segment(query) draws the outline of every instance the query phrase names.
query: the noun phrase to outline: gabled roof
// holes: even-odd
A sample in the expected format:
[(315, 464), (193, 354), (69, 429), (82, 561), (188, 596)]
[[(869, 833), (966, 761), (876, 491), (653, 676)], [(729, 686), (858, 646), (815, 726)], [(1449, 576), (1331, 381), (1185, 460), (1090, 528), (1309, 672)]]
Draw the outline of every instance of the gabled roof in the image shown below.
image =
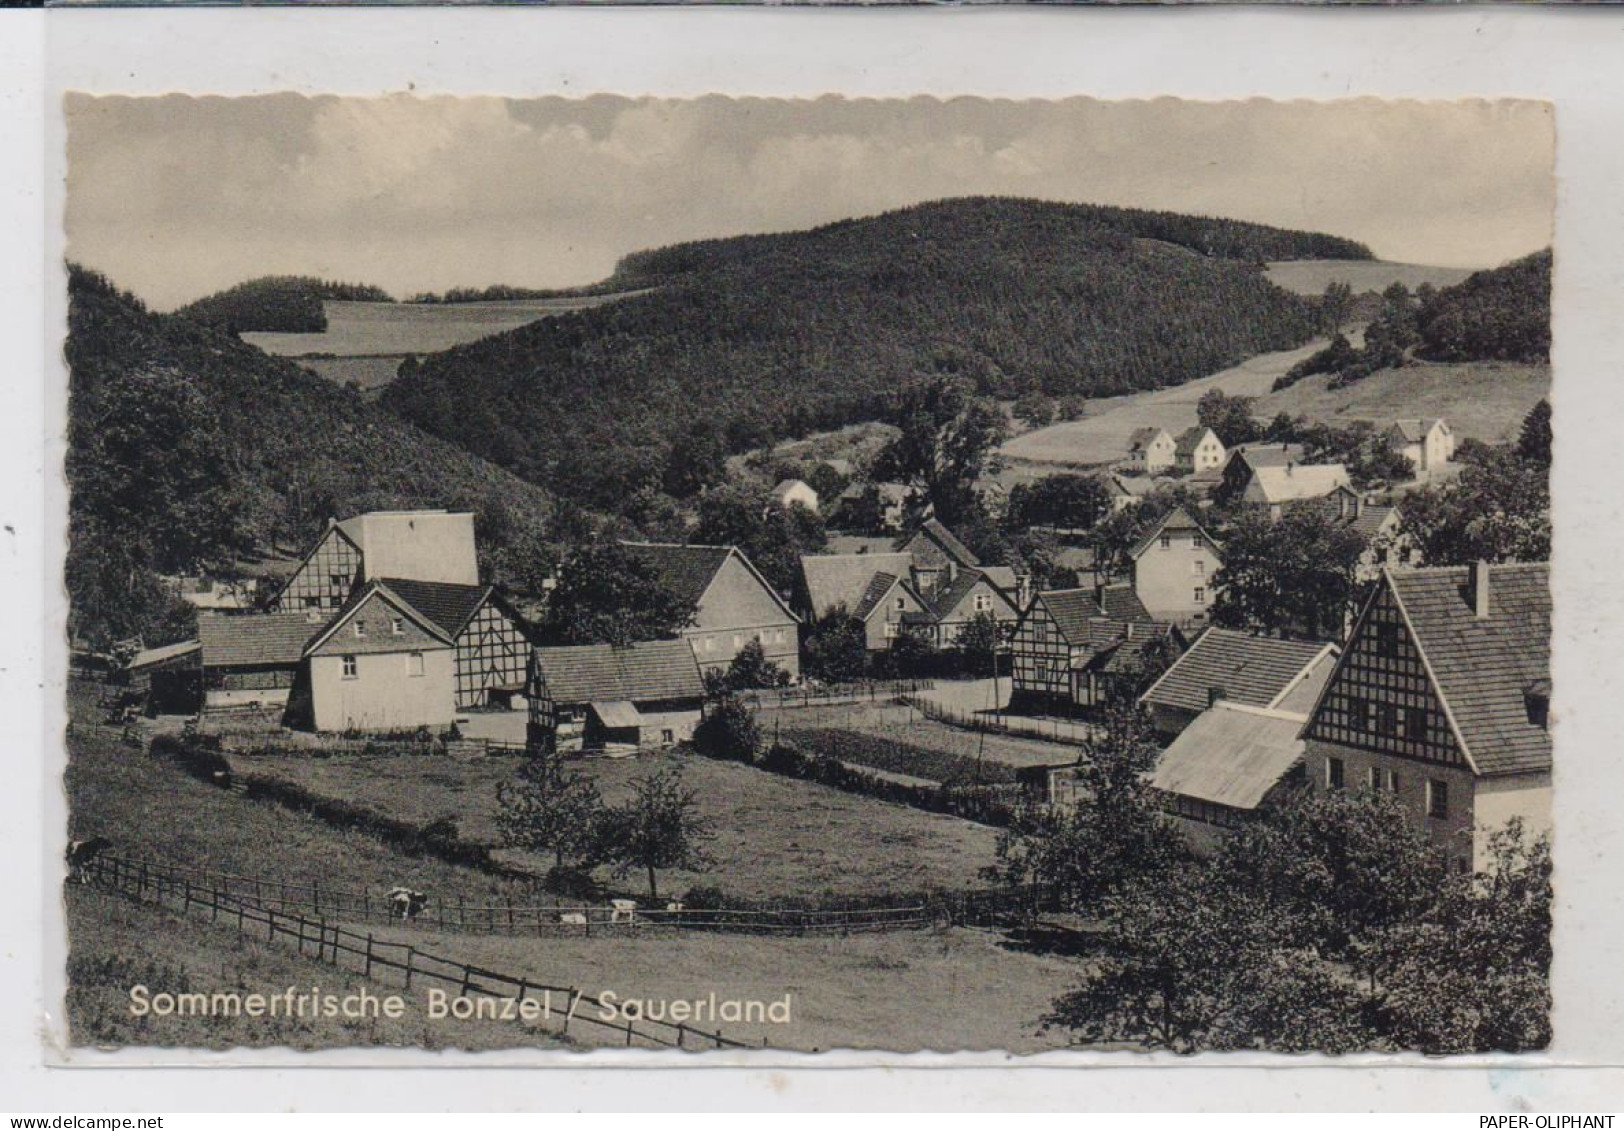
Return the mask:
[(798, 488), (802, 488), (816, 496), (817, 492), (802, 479), (785, 479), (780, 481), (773, 487), (771, 492), (772, 496), (780, 501)]
[(1294, 505), (1317, 509), (1333, 522), (1352, 530), (1368, 545), (1381, 531), (1391, 517), (1398, 513), (1395, 506), (1360, 502), (1351, 517), (1343, 513), (1339, 497), (1343, 493), (1339, 490), (1321, 498), (1300, 501)]
[(1171, 441), (1171, 436), (1166, 429), (1157, 427), (1142, 427), (1134, 431), (1130, 437), (1130, 452), (1140, 451), (1148, 447), (1160, 437), (1165, 436)]
[(279, 665), (290, 666), (299, 664), (314, 627), (302, 612), (208, 616), (199, 618), (199, 641), (204, 667)]
[(707, 590), (730, 557), (735, 557), (773, 599), (787, 616), (799, 620), (778, 591), (736, 546), (693, 545), (622, 541), (621, 546), (651, 568), (663, 588), (685, 602), (698, 606)]
[(534, 648), (531, 655), (549, 697), (560, 703), (702, 699), (705, 689), (691, 645), (685, 640), (643, 642), (620, 648), (605, 644)]
[(726, 546), (692, 545), (623, 541), (621, 545), (626, 551), (650, 568), (663, 588), (683, 602), (696, 605), (734, 548)]
[(1264, 467), (1282, 467), (1288, 464), (1301, 464), (1306, 457), (1306, 448), (1303, 444), (1272, 442), (1256, 442), (1237, 445), (1229, 450), (1230, 460), (1244, 457), (1244, 462), (1254, 470)]
[(900, 579), (896, 575), (882, 571), (874, 574), (867, 588), (855, 607), (849, 609), (851, 614), (861, 620), (866, 620), (883, 601), (888, 593), (899, 584)]
[(1551, 767), (1552, 745), (1549, 730), (1530, 721), (1525, 696), (1531, 691), (1549, 693), (1551, 596), (1547, 563), (1490, 565), (1488, 617), (1476, 618), (1470, 594), (1470, 567), (1455, 567), (1388, 571), (1383, 577), (1395, 596), (1467, 757), (1485, 775), (1546, 770)]
[(1048, 611), (1063, 639), (1074, 647), (1087, 646), (1091, 640), (1089, 624), (1091, 619), (1105, 619), (1104, 612), (1090, 589), (1077, 588), (1068, 590), (1052, 590), (1039, 592), (1034, 601), (1034, 609), (1039, 603)]
[(132, 672), (162, 664), (200, 651), (200, 643), (196, 639), (144, 650), (134, 655), (127, 665), (127, 670)]
[(1197, 425), (1185, 430), (1176, 438), (1176, 453), (1181, 456), (1190, 456), (1209, 434), (1217, 438), (1210, 428)]
[(1159, 484), (1156, 480), (1140, 476), (1131, 476), (1111, 475), (1107, 482), (1108, 487), (1123, 496), (1134, 498), (1142, 497), (1153, 492)]
[(973, 569), (960, 569), (949, 582), (931, 595), (927, 605), (938, 618), (946, 618), (981, 582), (986, 582), (995, 595), (1013, 610), (1014, 605), (999, 586), (993, 583), (982, 571)]
[(894, 549), (899, 551), (903, 549), (919, 535), (923, 535), (938, 546), (945, 554), (962, 566), (971, 567), (979, 566), (980, 562), (976, 555), (936, 518), (930, 518), (925, 521), (915, 530), (902, 535), (895, 542)]
[(814, 616), (821, 617), (837, 606), (844, 605), (848, 612), (855, 614), (876, 574), (885, 573), (897, 577), (908, 576), (912, 565), (911, 556), (905, 553), (882, 553), (805, 555), (800, 558), (803, 579), (810, 608)]
[[(1208, 707), (1211, 690), (1221, 687), (1223, 699), (1258, 707), (1272, 707), (1313, 673), (1316, 662), (1326, 655), (1337, 656), (1336, 646), (1330, 643), (1276, 639), (1225, 629), (1207, 628), (1188, 649), (1141, 697), (1142, 704), (1200, 712)], [(1328, 667), (1322, 677), (1329, 677)]]
[(311, 654), (333, 636), (363, 606), (375, 595), (408, 618), (429, 634), (449, 646), (455, 643), (454, 635), (438, 624), (422, 611), (414, 607), (382, 580), (372, 580), (356, 589), (334, 617), (313, 636), (309, 638), (303, 654)]
[(1391, 430), (1396, 430), (1406, 442), (1415, 443), (1423, 441), (1441, 421), (1435, 417), (1430, 419), (1402, 419), (1394, 421)]
[(386, 578), (379, 581), (442, 631), (445, 636), (456, 639), (494, 590), (491, 586), (447, 583)]
[(1202, 712), (1161, 754), (1148, 784), (1161, 791), (1242, 810), (1255, 809), (1278, 782), (1301, 759), (1306, 745), (1299, 736), (1306, 719), (1303, 715), (1242, 705), (1225, 701)]
[(1179, 506), (1169, 513), (1136, 544), (1129, 552), (1131, 558), (1137, 559), (1153, 545), (1162, 534), (1185, 531), (1193, 532), (1204, 538), (1212, 549), (1216, 550), (1216, 543), (1212, 538), (1188, 512), (1184, 507)]
[(980, 571), (992, 585), (999, 589), (1007, 596), (1013, 597), (1019, 586), (1019, 581), (1014, 568), (1009, 566), (981, 566)]
[(1107, 616), (1114, 620), (1125, 622), (1153, 622), (1154, 618), (1143, 604), (1131, 583), (1123, 582), (1102, 586), (1099, 591), (1097, 600)]
[(1349, 485), (1350, 481), (1345, 467), (1341, 463), (1331, 464), (1289, 464), (1282, 466), (1254, 467), (1253, 480), (1258, 486), (1266, 502), (1271, 504), (1323, 497), (1340, 487)]
[(331, 522), (328, 526), (303, 554), (297, 564), (282, 581), (273, 599), (273, 603), (279, 603), (294, 581), (331, 535), (335, 535), (347, 543), (358, 554), (362, 552), (360, 546), (350, 534), (345, 531), (342, 524)]

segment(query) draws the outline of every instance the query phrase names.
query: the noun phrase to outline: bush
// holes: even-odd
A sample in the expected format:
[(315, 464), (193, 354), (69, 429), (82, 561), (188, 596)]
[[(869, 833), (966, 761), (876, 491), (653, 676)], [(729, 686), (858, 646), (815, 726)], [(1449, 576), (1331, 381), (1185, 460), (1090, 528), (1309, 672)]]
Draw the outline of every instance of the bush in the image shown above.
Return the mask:
[(220, 739), (214, 736), (201, 736), (189, 739), (171, 735), (159, 735), (153, 739), (149, 749), (153, 756), (166, 757), (176, 762), (185, 772), (202, 781), (224, 788), (230, 788), (232, 784), (232, 766), (220, 751)]
[(694, 731), (693, 744), (700, 753), (712, 758), (749, 763), (753, 761), (760, 746), (759, 727), (752, 711), (734, 695), (725, 695), (713, 703)]
[(758, 764), (764, 770), (885, 801), (1001, 827), (1008, 825), (1014, 818), (1020, 794), (1019, 786), (1010, 785), (995, 786), (953, 785), (920, 786), (898, 783), (847, 765), (831, 754), (809, 755), (789, 744), (777, 743), (767, 751)]

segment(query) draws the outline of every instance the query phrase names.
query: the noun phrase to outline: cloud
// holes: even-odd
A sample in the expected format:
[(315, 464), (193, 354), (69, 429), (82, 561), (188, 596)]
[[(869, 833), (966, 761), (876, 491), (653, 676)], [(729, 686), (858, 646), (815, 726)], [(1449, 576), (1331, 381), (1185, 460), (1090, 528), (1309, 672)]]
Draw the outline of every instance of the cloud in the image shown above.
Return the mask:
[(1530, 102), (1386, 103), (1378, 101), (1268, 103), (931, 100), (695, 100), (275, 97), (254, 98), (69, 98), (69, 253), (165, 308), (259, 273), (297, 272), (378, 283), (396, 293), (493, 282), (556, 287), (595, 281), (626, 252), (691, 238), (795, 228), (947, 196), (994, 193), (1194, 211), (1322, 230), (1365, 240), (1387, 258), (1464, 265), (1491, 264), (1546, 244), (1551, 233), (1553, 137), (1549, 106)]

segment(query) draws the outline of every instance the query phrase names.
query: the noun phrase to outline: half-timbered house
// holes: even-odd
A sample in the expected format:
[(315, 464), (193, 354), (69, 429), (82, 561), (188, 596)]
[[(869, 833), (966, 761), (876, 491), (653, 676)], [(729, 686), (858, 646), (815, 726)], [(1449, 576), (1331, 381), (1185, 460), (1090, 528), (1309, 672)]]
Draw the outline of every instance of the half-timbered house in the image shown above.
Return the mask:
[(376, 578), (397, 578), (477, 586), (479, 580), (473, 514), (435, 510), (369, 512), (341, 521), (333, 521), (302, 558), (297, 567), (270, 602), (271, 612), (305, 612), (313, 617), (334, 614), (362, 582)]
[(1516, 816), (1534, 835), (1550, 829), (1552, 745), (1549, 729), (1551, 600), (1547, 564), (1479, 564), (1475, 566), (1385, 571), (1355, 625), (1344, 652), (1303, 728), (1309, 779), (1317, 789), (1372, 788), (1395, 794), (1416, 826), (1427, 830), (1464, 870), (1486, 864), (1488, 835)]
[(685, 640), (640, 642), (623, 648), (602, 644), (536, 648), (532, 651), (526, 693), (529, 704), (528, 743), (538, 751), (553, 752), (608, 744), (667, 745), (690, 738), (702, 715), (704, 684), (693, 650)]
[(1169, 625), (1148, 620), (1115, 618), (1102, 606), (1095, 591), (1087, 589), (1041, 591), (1037, 593), (1015, 628), (1012, 644), (1012, 711), (1071, 711), (1101, 707), (1121, 692), (1123, 680), (1136, 674), (1144, 648), (1171, 644), (1175, 652), (1182, 648), (1183, 638)]
[(454, 702), (459, 710), (480, 707), (511, 708), (513, 699), (524, 690), (531, 644), (521, 616), (490, 586), (465, 585), (398, 578), (379, 579), (388, 589), (441, 629), (454, 643)]

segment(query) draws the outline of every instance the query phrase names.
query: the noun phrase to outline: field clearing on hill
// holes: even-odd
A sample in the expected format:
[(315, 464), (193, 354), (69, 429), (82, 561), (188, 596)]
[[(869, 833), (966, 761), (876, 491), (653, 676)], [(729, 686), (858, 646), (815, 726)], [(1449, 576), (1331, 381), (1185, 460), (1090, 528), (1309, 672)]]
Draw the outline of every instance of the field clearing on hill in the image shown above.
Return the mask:
[[(717, 835), (707, 848), (717, 863), (709, 872), (664, 871), (657, 877), (662, 895), (678, 896), (694, 885), (716, 886), (740, 898), (798, 903), (820, 895), (850, 896), (980, 887), (979, 869), (993, 860), (997, 830), (968, 821), (885, 802), (735, 764), (673, 752), (622, 759), (592, 758), (571, 762), (570, 767), (590, 777), (611, 806), (631, 798), (636, 780), (668, 766), (680, 767), (685, 786), (695, 791), (702, 816), (711, 821)], [(231, 760), (240, 773), (254, 773), (294, 782), (321, 796), (346, 799), (416, 823), (452, 816), (464, 838), (491, 845), (498, 844), (496, 788), (519, 771), (518, 759), (492, 758), (461, 763), (441, 756), (235, 757)], [(505, 852), (500, 854), (540, 873), (552, 864), (550, 859)], [(643, 893), (647, 883), (640, 872), (615, 883), (618, 888)]]
[(1281, 411), (1337, 426), (1361, 419), (1384, 423), (1400, 418), (1445, 418), (1458, 439), (1470, 437), (1491, 443), (1514, 439), (1527, 412), (1541, 399), (1550, 396), (1551, 374), (1550, 365), (1502, 362), (1473, 362), (1444, 364), (1422, 364), (1380, 371), (1341, 389), (1328, 390), (1329, 374), (1307, 378), (1287, 389), (1261, 397), (1253, 406), (1254, 413), (1265, 421)]
[(1340, 281), (1348, 283), (1356, 294), (1368, 291), (1380, 292), (1397, 281), (1413, 290), (1424, 282), (1440, 288), (1460, 283), (1475, 269), (1446, 267), (1378, 261), (1342, 260), (1296, 260), (1267, 263), (1268, 279), (1284, 289), (1298, 294), (1316, 296), (1322, 295), (1330, 283)]
[(1162, 427), (1175, 434), (1196, 424), (1199, 398), (1213, 388), (1237, 396), (1263, 396), (1278, 377), (1328, 343), (1322, 338), (1296, 349), (1260, 354), (1233, 367), (1181, 385), (1118, 397), (1090, 400), (1086, 417), (1025, 433), (1006, 442), (1000, 450), (1009, 464), (996, 478), (1005, 485), (1053, 474), (1062, 467), (1093, 467), (1125, 459), (1132, 433), (1141, 427)]
[(403, 355), (382, 356), (322, 358), (299, 358), (297, 364), (340, 386), (355, 382), (364, 390), (376, 390), (391, 382), (396, 378)]
[[(543, 981), (566, 982), (594, 994), (611, 991), (620, 999), (700, 999), (705, 997), (776, 1000), (790, 994), (791, 1024), (721, 1023), (724, 1036), (755, 1042), (765, 1037), (773, 1047), (809, 1051), (852, 1048), (1007, 1051), (1031, 1053), (1067, 1046), (1064, 1033), (1038, 1034), (1039, 1022), (1054, 998), (1073, 986), (1084, 969), (1077, 960), (1021, 951), (998, 933), (962, 928), (821, 937), (786, 938), (686, 933), (675, 936), (533, 939), (513, 937), (467, 936), (421, 943), (466, 962)], [(426, 937), (418, 930), (372, 927), (380, 937), (409, 942)], [(581, 1026), (582, 1040), (592, 1040), (593, 1026)]]
[(438, 352), (547, 318), (596, 307), (648, 292), (644, 289), (613, 294), (471, 303), (387, 303), (326, 300), (322, 303), (329, 325), (324, 333), (246, 332), (240, 338), (268, 353), (288, 357), (327, 353), (336, 357), (395, 357)]

